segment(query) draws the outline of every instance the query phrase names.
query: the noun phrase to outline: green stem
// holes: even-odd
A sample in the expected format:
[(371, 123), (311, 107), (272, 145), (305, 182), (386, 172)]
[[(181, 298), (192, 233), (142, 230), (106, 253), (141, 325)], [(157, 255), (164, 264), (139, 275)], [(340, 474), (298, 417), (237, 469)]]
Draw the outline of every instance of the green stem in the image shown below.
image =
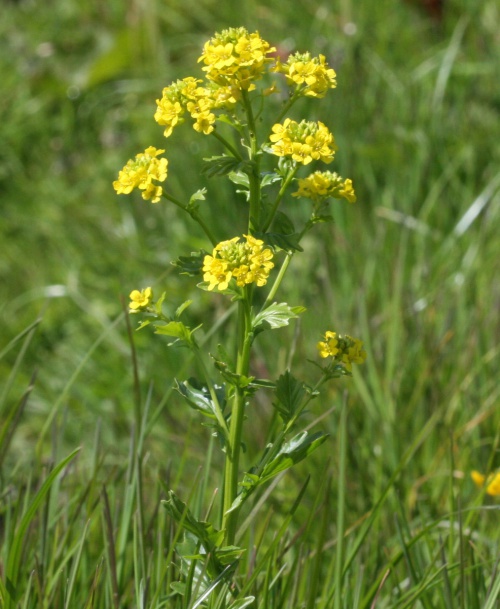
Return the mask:
[(250, 202), (249, 221), (248, 230), (250, 235), (259, 229), (261, 204), (260, 195), (260, 176), (259, 149), (256, 130), (256, 125), (250, 100), (247, 91), (242, 91), (242, 99), (246, 114), (248, 123), (248, 133), (250, 142), (249, 157), (251, 164), (251, 171), (249, 175)]
[(184, 211), (190, 215), (192, 219), (196, 221), (200, 226), (214, 247), (217, 245), (218, 241), (213, 234), (211, 230), (201, 216), (196, 208), (191, 208), (188, 206), (183, 204), (178, 200), (171, 195), (163, 191), (163, 196)]
[(280, 203), (284, 195), (286, 190), (294, 177), (298, 170), (298, 164), (288, 173), (279, 191), (275, 200), (272, 208), (262, 228), (263, 232), (267, 231), (272, 222), (274, 218)]
[[(234, 543), (237, 525), (238, 510), (234, 510), (228, 513), (237, 495), (239, 475), (239, 460), (240, 456), (246, 396), (243, 388), (236, 387), (232, 405), (229, 435), (229, 449), (226, 454), (223, 512), (223, 521), (222, 525), (226, 530), (226, 542), (229, 546)], [(246, 298), (239, 302), (238, 319), (238, 350), (236, 371), (238, 375), (248, 376), (250, 353), (253, 336), (251, 330), (251, 322), (248, 290), (246, 290)]]
[(234, 157), (240, 161), (243, 161), (243, 158), (237, 149), (231, 144), (222, 136), (218, 133), (216, 129), (210, 133), (223, 144), (223, 145)]
[(283, 108), (278, 116), (275, 123), (279, 123), (285, 115), (290, 109), (298, 98), (300, 97), (299, 94), (299, 87), (297, 87), (297, 88), (293, 94)]

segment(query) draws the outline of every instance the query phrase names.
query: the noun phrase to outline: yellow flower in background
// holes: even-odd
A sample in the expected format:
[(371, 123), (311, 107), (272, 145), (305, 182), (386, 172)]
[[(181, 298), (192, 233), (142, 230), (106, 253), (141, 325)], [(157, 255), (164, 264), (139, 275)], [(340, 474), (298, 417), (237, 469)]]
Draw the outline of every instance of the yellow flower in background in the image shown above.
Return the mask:
[(332, 197), (335, 198), (344, 198), (351, 203), (356, 202), (356, 196), (350, 179), (343, 180), (343, 178), (336, 173), (327, 171), (318, 171), (305, 178), (298, 180), (298, 190), (291, 196), (298, 197), (308, 198), (316, 202)]
[(272, 128), (272, 134), (269, 139), (273, 144), (271, 148), (272, 153), (278, 156), (283, 156), (292, 158), (296, 162), (306, 165), (315, 160), (320, 160), (326, 163), (332, 162), (337, 147), (334, 140), (334, 136), (322, 122), (302, 121), (299, 123), (287, 118), (283, 124), (275, 124)]
[(349, 372), (352, 370), (352, 364), (362, 364), (366, 359), (366, 353), (363, 347), (363, 342), (348, 335), (341, 335), (331, 331), (327, 331), (324, 336), (324, 340), (317, 343), (317, 347), (319, 352), (320, 357), (324, 358), (331, 357), (336, 361), (344, 365)]
[(493, 474), (491, 474), (487, 477), (475, 470), (471, 472), (471, 477), (475, 484), (479, 487), (483, 487), (486, 482), (486, 493), (492, 496), (500, 496), (500, 471)]
[(301, 95), (306, 96), (321, 98), (325, 96), (328, 90), (336, 87), (336, 72), (326, 64), (325, 56), (311, 57), (310, 53), (296, 53), (288, 57), (287, 63), (282, 63), (278, 60), (272, 71), (283, 73), (286, 77), (287, 83), (292, 86), (296, 86)]
[(224, 291), (233, 277), (236, 281), (237, 285), (241, 287), (255, 282), (259, 287), (265, 285), (270, 271), (274, 265), (272, 261), (273, 254), (271, 250), (263, 248), (264, 242), (248, 235), (243, 235), (245, 242), (241, 241), (238, 236), (216, 245), (211, 256), (205, 255), (203, 268), (205, 281), (209, 283), (208, 290), (218, 289)]
[(129, 297), (131, 300), (129, 307), (131, 313), (136, 313), (147, 308), (152, 302), (153, 296), (152, 287), (148, 287), (140, 291), (138, 290), (134, 290), (130, 293)]
[(133, 189), (138, 188), (143, 191), (142, 194), (143, 199), (150, 200), (154, 203), (159, 202), (162, 192), (162, 187), (153, 182), (163, 182), (167, 176), (167, 172), (168, 160), (164, 158), (160, 159), (156, 157), (166, 151), (150, 146), (144, 152), (136, 155), (135, 159), (129, 160), (124, 168), (119, 172), (118, 179), (112, 183), (117, 194), (129, 194)]
[(260, 79), (265, 71), (266, 64), (273, 60), (266, 56), (276, 50), (261, 38), (258, 32), (250, 33), (243, 27), (238, 28), (229, 28), (217, 33), (204, 45), (203, 52), (198, 61), (204, 63), (203, 71), (205, 71), (207, 79), (220, 85), (234, 87), (238, 89), (252, 91), (255, 87), (253, 81)]

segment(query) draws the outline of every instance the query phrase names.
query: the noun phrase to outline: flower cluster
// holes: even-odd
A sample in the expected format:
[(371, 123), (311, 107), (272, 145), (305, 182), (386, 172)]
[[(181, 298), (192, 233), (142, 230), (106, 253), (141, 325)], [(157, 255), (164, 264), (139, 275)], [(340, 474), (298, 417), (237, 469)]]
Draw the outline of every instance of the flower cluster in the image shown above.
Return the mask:
[(482, 487), (486, 482), (486, 493), (492, 496), (500, 496), (500, 471), (487, 477), (487, 478), (482, 474), (476, 471), (472, 471), (471, 476), (473, 480), (477, 486)]
[(208, 80), (223, 86), (235, 87), (236, 89), (249, 91), (255, 88), (253, 81), (260, 79), (264, 73), (266, 64), (272, 61), (267, 55), (277, 50), (259, 36), (258, 32), (250, 33), (243, 27), (231, 28), (223, 30), (205, 43), (202, 54), (198, 61), (205, 64), (202, 69), (206, 72), (206, 76)]
[(308, 198), (316, 202), (324, 200), (328, 198), (344, 198), (351, 203), (356, 202), (356, 196), (352, 184), (352, 180), (348, 179), (344, 180), (336, 173), (328, 171), (317, 171), (307, 177), (298, 180), (298, 190), (291, 196)]
[(134, 290), (130, 293), (129, 297), (131, 300), (129, 307), (130, 313), (137, 313), (146, 310), (149, 305), (151, 305), (153, 298), (152, 287), (148, 287), (140, 291), (138, 290)]
[(272, 143), (271, 150), (274, 155), (285, 157), (291, 157), (294, 161), (306, 165), (315, 160), (320, 160), (326, 163), (332, 162), (337, 147), (334, 140), (334, 136), (322, 122), (315, 122), (303, 120), (299, 123), (287, 118), (283, 124), (275, 124), (272, 128), (273, 134), (269, 137)]
[(321, 98), (325, 96), (328, 90), (336, 87), (336, 74), (334, 70), (328, 66), (323, 55), (311, 58), (311, 53), (297, 53), (289, 56), (287, 63), (281, 63), (278, 59), (273, 71), (285, 74), (286, 78), (288, 84), (296, 87), (300, 95)]
[(119, 171), (118, 179), (113, 182), (113, 187), (118, 194), (129, 194), (134, 188), (138, 188), (143, 191), (142, 194), (143, 199), (150, 200), (155, 203), (159, 201), (163, 191), (161, 186), (154, 182), (162, 182), (167, 178), (167, 172), (168, 160), (164, 158), (160, 159), (156, 157), (166, 151), (149, 146), (143, 153), (137, 154), (134, 160), (129, 160), (124, 168)]
[(204, 281), (209, 283), (208, 290), (216, 289), (223, 291), (227, 288), (231, 279), (235, 278), (238, 286), (242, 287), (248, 284), (255, 283), (259, 286), (265, 285), (270, 271), (274, 265), (271, 261), (274, 253), (269, 249), (263, 249), (264, 242), (248, 235), (243, 235), (246, 241), (242, 242), (238, 236), (215, 245), (212, 256), (208, 255), (204, 256)]
[(348, 371), (352, 371), (352, 363), (359, 364), (363, 363), (366, 358), (366, 353), (363, 347), (363, 343), (358, 339), (353, 338), (348, 335), (341, 335), (331, 331), (326, 331), (323, 341), (318, 342), (317, 346), (319, 353), (322, 358), (332, 357), (336, 361), (343, 364)]

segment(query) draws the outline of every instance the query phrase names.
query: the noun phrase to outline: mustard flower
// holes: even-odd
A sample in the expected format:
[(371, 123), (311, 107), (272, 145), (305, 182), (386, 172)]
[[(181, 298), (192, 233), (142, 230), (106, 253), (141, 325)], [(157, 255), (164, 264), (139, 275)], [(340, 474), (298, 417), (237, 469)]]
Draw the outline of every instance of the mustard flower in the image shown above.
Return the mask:
[(223, 291), (228, 288), (230, 280), (234, 278), (239, 288), (255, 282), (257, 286), (265, 286), (270, 271), (274, 265), (272, 261), (273, 255), (271, 249), (263, 248), (264, 242), (248, 235), (243, 235), (246, 241), (242, 242), (238, 236), (222, 242), (216, 245), (211, 256), (205, 255), (203, 268), (205, 281), (209, 283), (208, 290), (216, 289)]
[(478, 487), (482, 487), (486, 482), (486, 491), (488, 495), (495, 496), (500, 496), (500, 471), (490, 475), (486, 478), (487, 477), (479, 472), (475, 470), (471, 472), (471, 476), (473, 480)]
[(129, 305), (130, 313), (135, 313), (146, 310), (148, 306), (152, 303), (153, 297), (152, 287), (148, 287), (140, 291), (138, 290), (134, 290), (130, 293), (129, 297), (131, 301)]
[(356, 196), (352, 184), (352, 180), (348, 179), (345, 180), (336, 173), (327, 171), (318, 171), (305, 178), (298, 180), (298, 190), (291, 196), (308, 198), (316, 202), (332, 197), (335, 198), (344, 198), (351, 203), (356, 202)]
[(331, 331), (327, 331), (324, 336), (324, 340), (317, 343), (319, 354), (322, 358), (332, 357), (337, 363), (342, 364), (350, 372), (352, 369), (352, 364), (362, 364), (366, 358), (366, 353), (363, 347), (363, 343), (358, 339), (353, 338), (348, 335), (341, 335)]
[(273, 143), (271, 147), (272, 153), (278, 156), (290, 157), (296, 162), (306, 165), (315, 160), (320, 160), (326, 163), (332, 162), (337, 147), (334, 140), (334, 136), (322, 122), (313, 122), (303, 120), (299, 123), (288, 118), (281, 124), (275, 124), (272, 128), (272, 134), (269, 139)]
[(256, 87), (253, 81), (260, 79), (264, 73), (266, 64), (273, 60), (266, 56), (276, 50), (261, 38), (258, 32), (250, 33), (243, 27), (226, 29), (216, 34), (204, 45), (203, 52), (198, 61), (205, 64), (202, 69), (206, 72), (207, 79), (220, 85), (234, 87), (240, 90), (252, 90)]
[(295, 86), (297, 91), (303, 96), (307, 96), (321, 98), (325, 96), (328, 90), (336, 87), (336, 74), (334, 70), (328, 66), (323, 55), (316, 57), (311, 57), (310, 53), (296, 53), (288, 57), (287, 63), (282, 63), (278, 60), (272, 71), (283, 73), (286, 77), (287, 83), (292, 86)]
[(156, 203), (160, 200), (163, 190), (156, 182), (163, 182), (167, 176), (167, 172), (168, 160), (164, 158), (160, 159), (156, 157), (166, 151), (150, 146), (142, 153), (137, 154), (134, 160), (129, 160), (123, 169), (119, 173), (117, 180), (113, 182), (113, 186), (117, 194), (129, 194), (134, 188), (138, 188), (143, 191), (142, 194), (143, 199)]
[(335, 357), (339, 352), (337, 334), (331, 331), (326, 331), (324, 339), (324, 342), (318, 342), (317, 346), (319, 353), (322, 358)]

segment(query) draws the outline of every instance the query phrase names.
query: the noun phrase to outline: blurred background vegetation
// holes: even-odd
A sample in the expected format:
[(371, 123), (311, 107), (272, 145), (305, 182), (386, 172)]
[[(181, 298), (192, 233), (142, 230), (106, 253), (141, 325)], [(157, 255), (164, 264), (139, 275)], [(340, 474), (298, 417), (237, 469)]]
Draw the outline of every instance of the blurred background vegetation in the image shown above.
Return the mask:
[[(97, 431), (108, 464), (118, 464), (127, 453), (134, 403), (131, 358), (121, 301), (132, 289), (152, 285), (158, 295), (165, 288), (175, 304), (195, 294), (192, 316), (209, 328), (227, 305), (196, 290), (194, 280), (177, 276), (170, 262), (181, 253), (208, 246), (199, 232), (169, 204), (151, 205), (136, 195), (117, 198), (110, 184), (126, 161), (147, 146), (166, 147), (169, 160), (168, 189), (185, 199), (205, 184), (209, 189), (204, 213), (209, 218), (211, 202), (218, 212), (212, 221), (220, 238), (232, 236), (243, 201), (221, 180), (205, 181), (200, 175), (201, 157), (220, 153), (216, 144), (185, 126), (166, 141), (153, 118), (155, 100), (172, 80), (201, 73), (197, 60), (203, 43), (218, 29), (242, 25), (276, 45), (281, 55), (300, 49), (324, 54), (337, 72), (339, 87), (320, 102), (301, 101), (293, 116), (321, 119), (333, 130), (340, 148), (332, 169), (353, 179), (359, 201), (354, 205), (331, 204), (335, 224), (320, 226), (306, 244), (307, 255), (297, 257), (282, 300), (309, 308), (299, 327), (274, 332), (268, 341), (281, 341), (278, 356), (269, 361), (265, 354), (276, 347), (263, 341), (253, 368), (278, 374), (291, 356), (296, 375), (307, 380), (317, 340), (328, 326), (363, 338), (370, 356), (352, 380), (339, 381), (326, 402), (314, 404), (311, 420), (339, 403), (345, 387), (350, 393), (348, 502), (354, 521), (369, 508), (410, 442), (432, 416), (436, 419), (418, 453), (402, 474), (398, 494), (405, 507), (435, 516), (450, 506), (450, 492), (472, 501), (476, 494), (469, 471), (500, 465), (497, 447), (500, 418), (498, 372), (500, 325), (499, 236), (500, 204), (500, 9), (494, 0), (445, 0), (438, 2), (391, 0), (292, 0), (221, 2), (214, 0), (3, 1), (0, 23), (0, 171), (1, 220), (0, 293), (2, 416), (16, 407), (35, 369), (38, 379), (17, 423), (5, 463), (19, 471), (62, 456), (79, 444), (84, 447), (80, 460), (90, 459)], [(147, 444), (152, 463), (176, 467), (183, 451), (186, 471), (194, 471), (204, 459), (207, 433), (170, 392), (174, 376), (186, 374), (184, 352), (169, 350), (145, 331), (135, 336), (143, 395), (149, 390), (153, 419)], [(335, 442), (314, 457), (316, 485)], [(41, 316), (41, 321), (25, 351), (22, 340), (12, 341)], [(333, 413), (320, 424), (335, 435), (337, 417)], [(269, 417), (269, 406), (263, 398), (258, 416)], [(255, 447), (265, 441), (254, 423)], [(300, 467), (289, 478), (304, 478)], [(296, 352), (287, 351), (294, 337)]]

